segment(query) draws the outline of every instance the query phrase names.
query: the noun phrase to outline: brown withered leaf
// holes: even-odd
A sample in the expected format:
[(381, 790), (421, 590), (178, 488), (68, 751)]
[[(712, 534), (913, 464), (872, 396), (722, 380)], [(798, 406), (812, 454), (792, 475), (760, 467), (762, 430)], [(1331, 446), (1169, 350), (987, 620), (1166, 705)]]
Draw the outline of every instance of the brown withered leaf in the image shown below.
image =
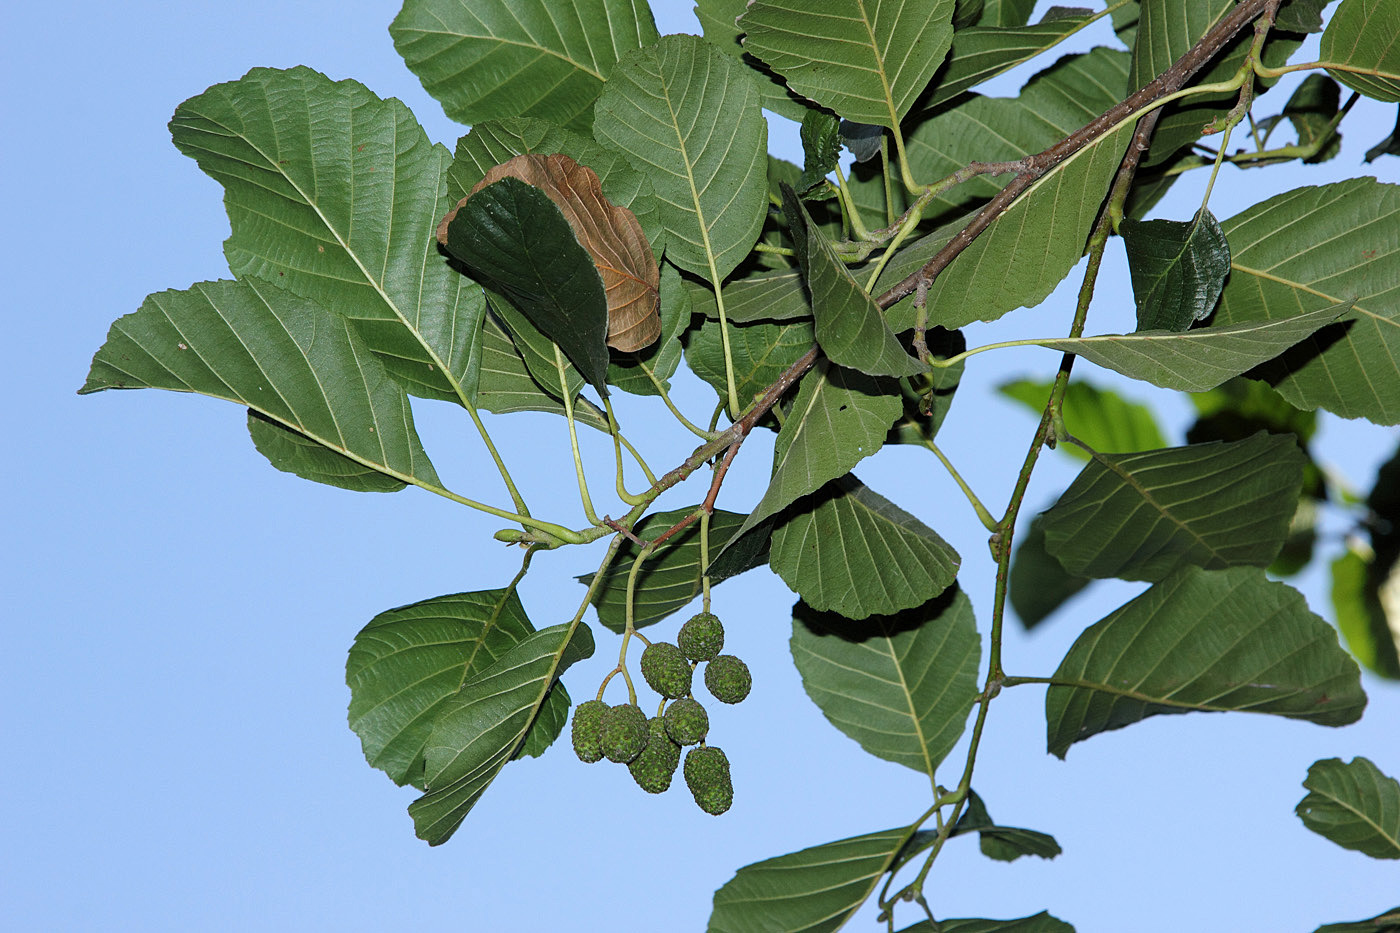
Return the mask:
[(492, 168), (439, 224), (436, 239), (445, 246), (448, 226), (459, 210), (478, 190), (509, 175), (544, 192), (562, 212), (580, 243), (590, 255), (602, 279), (608, 306), (608, 346), (624, 352), (638, 351), (654, 343), (660, 335), (659, 300), (659, 270), (648, 241), (632, 211), (611, 203), (603, 195), (597, 174), (563, 154), (542, 155), (522, 154)]

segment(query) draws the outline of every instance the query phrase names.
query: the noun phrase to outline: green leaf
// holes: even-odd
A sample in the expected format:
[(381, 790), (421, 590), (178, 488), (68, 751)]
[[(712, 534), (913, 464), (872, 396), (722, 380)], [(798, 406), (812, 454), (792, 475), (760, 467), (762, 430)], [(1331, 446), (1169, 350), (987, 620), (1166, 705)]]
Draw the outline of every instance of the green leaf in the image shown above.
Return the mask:
[(275, 468), (317, 482), (359, 492), (394, 492), (406, 487), (406, 483), (362, 464), (327, 447), (250, 409), (248, 413), (248, 429), (255, 446)]
[(904, 612), (854, 621), (833, 613), (818, 613), (800, 601), (795, 608), (791, 649), (806, 692), (831, 723), (873, 755), (932, 776), (961, 735), (978, 690), (977, 677), (981, 645), (970, 601), (960, 589), (952, 588), (930, 602)]
[(1064, 566), (1047, 548), (1043, 520), (1040, 516), (1036, 516), (1022, 534), (1013, 556), (1008, 593), (1014, 611), (1026, 630), (1033, 629), (1069, 599), (1090, 583), (1090, 578), (1069, 573)]
[(842, 143), (839, 128), (840, 120), (828, 111), (817, 109), (810, 109), (803, 118), (800, 133), (804, 154), (804, 167), (797, 188), (803, 194), (826, 181), (826, 175), (837, 167)]
[(114, 388), (161, 388), (222, 398), (247, 408), (361, 465), (403, 482), (435, 486), (439, 481), (416, 433), (407, 396), (345, 319), (274, 285), (252, 278), (240, 282), (224, 281), (197, 284), (187, 291), (168, 291), (149, 295), (138, 310), (115, 321), (96, 355), (81, 394)]
[(174, 144), (223, 186), (232, 232), (223, 249), (235, 277), (257, 276), (311, 299), (349, 320), (392, 374), (416, 395), (462, 402), (472, 400), (476, 386), (476, 342), (485, 303), (478, 285), (447, 266), (433, 236), (438, 221), (448, 210), (444, 179), (449, 157), (445, 147), (432, 145), (407, 108), (397, 100), (382, 101), (356, 81), (333, 82), (308, 68), (286, 70), (254, 69), (238, 81), (217, 85), (179, 106), (170, 125)]
[[(917, 180), (927, 183), (946, 177), (975, 161), (1012, 161), (1042, 151), (1088, 123), (1119, 101), (1118, 90), (1126, 79), (1129, 56), (1123, 52), (1100, 48), (1086, 54), (1064, 57), (1030, 79), (1015, 98), (993, 98), (971, 95), (951, 107), (942, 107), (907, 134), (906, 147), (909, 167)], [(932, 200), (924, 215), (942, 219), (995, 195), (1010, 179), (1010, 175), (980, 175)], [(897, 276), (892, 269), (882, 275), (880, 288), (885, 288), (912, 270), (901, 270)], [(925, 245), (925, 254), (916, 265), (922, 265), (943, 242), (936, 240), (937, 246)], [(961, 228), (961, 222), (948, 235)]]
[(1074, 933), (1074, 927), (1043, 911), (1032, 916), (1009, 920), (993, 920), (977, 918), (947, 919), (939, 921), (936, 928), (926, 920), (905, 928), (899, 933)]
[(1183, 568), (1090, 627), (1078, 638), (1055, 673), (1046, 698), (1048, 750), (1062, 759), (1072, 743), (1164, 713), (1236, 710), (1272, 714), (1334, 727), (1357, 721), (1366, 703), (1356, 664), (1338, 645), (1334, 628), (1309, 611), (1302, 595), (1288, 585), (1268, 581), (1262, 570), (1247, 567), (1218, 571)]
[(1052, 859), (1063, 853), (1062, 849), (1052, 835), (1032, 830), (997, 825), (990, 815), (983, 801), (975, 791), (969, 790), (969, 804), (950, 833), (950, 837), (976, 831), (979, 835), (979, 846), (983, 854), (995, 860), (1010, 862), (1028, 854), (1044, 859)]
[[(978, 320), (993, 321), (1015, 308), (1035, 306), (1048, 296), (1082, 256), (1085, 242), (1132, 134), (1133, 124), (1129, 122), (1103, 135), (1049, 171), (995, 219), (979, 237), (943, 270), (927, 291), (930, 322), (952, 330)], [(914, 326), (913, 302), (902, 302), (889, 311), (891, 329), (898, 331)], [(886, 268), (878, 287), (885, 288), (898, 281), (894, 272)], [(935, 238), (919, 248), (926, 249), (940, 245)]]
[(1301, 486), (1304, 458), (1292, 437), (1261, 433), (1237, 443), (1214, 442), (1133, 454), (1110, 455), (1096, 454), (1054, 506), (1042, 515), (1047, 547), (1072, 574), (1097, 578), (1112, 577), (1133, 580), (1160, 580), (1181, 567), (1191, 565), (1212, 569), (1245, 565), (1265, 567), (1274, 559), (1286, 538)]
[[(1235, 7), (1235, 0), (1142, 0), (1128, 91), (1135, 90), (1151, 82), (1184, 54)], [(1144, 160), (1144, 167), (1156, 166), (1169, 160), (1180, 148), (1200, 139), (1208, 125), (1224, 116), (1239, 99), (1237, 90), (1195, 96), (1166, 106), (1153, 134), (1151, 147)], [(1252, 29), (1242, 29), (1192, 81), (1196, 84), (1213, 84), (1230, 80), (1247, 58), (1253, 39)], [(1263, 50), (1263, 63), (1269, 67), (1281, 66), (1300, 45), (1303, 36), (1272, 30)], [(1256, 96), (1262, 93), (1274, 82), (1256, 78)]]
[(1369, 760), (1358, 756), (1347, 764), (1336, 758), (1317, 761), (1310, 767), (1303, 785), (1309, 792), (1296, 806), (1296, 813), (1308, 828), (1342, 847), (1358, 851), (1376, 859), (1400, 859), (1400, 782), (1386, 775)]
[(861, 460), (879, 451), (889, 428), (903, 409), (896, 382), (870, 377), (820, 359), (799, 383), (799, 391), (776, 438), (774, 468), (765, 494), (740, 530), (745, 533), (799, 498), (848, 473)]
[[(533, 377), (518, 348), (494, 316), (488, 315), (483, 326), (481, 345), (480, 381), (477, 403), (491, 413), (502, 414), (518, 411), (540, 411), (564, 415), (566, 410), (558, 397), (557, 381), (551, 395)], [(574, 415), (579, 422), (607, 432), (609, 427), (605, 414), (582, 397), (575, 399)], [(565, 371), (580, 379), (571, 366)]]
[(1344, 316), (1343, 327), (1365, 328), (1365, 314), (1344, 302), (1278, 319), (1242, 320), (1232, 324), (1221, 323), (1218, 313), (1212, 326), (1195, 328), (1184, 332), (1142, 331), (1124, 335), (1099, 335), (1083, 338), (1055, 338), (1032, 341), (1038, 345), (1080, 355), (1099, 365), (1158, 386), (1190, 392), (1206, 391), (1271, 359), (1293, 347), (1305, 346), (1310, 337)]
[(1327, 924), (1318, 928), (1313, 933), (1400, 933), (1400, 905), (1380, 915), (1362, 921)]
[(919, 111), (929, 111), (955, 98), (960, 94), (1047, 51), (1105, 15), (1106, 10), (1092, 15), (1073, 15), (1055, 18), (1031, 25), (1021, 24), (999, 26), (985, 24), (956, 31), (947, 61), (937, 75), (926, 96), (918, 100)]
[(540, 120), (522, 118), (475, 124), (469, 133), (458, 140), (447, 178), (448, 200), (455, 205), (494, 167), (522, 154), (564, 154), (593, 171), (599, 178), (604, 196), (613, 204), (629, 209), (636, 216), (657, 257), (664, 251), (664, 233), (650, 180), (632, 166), (622, 154), (598, 144), (591, 138)]
[[(949, 410), (963, 374), (965, 363), (961, 360), (950, 366), (933, 368), (921, 375), (899, 380), (904, 410), (902, 418), (893, 425), (886, 437), (886, 443), (925, 444), (934, 438)], [(961, 331), (949, 331), (936, 327), (926, 332), (926, 342), (932, 359), (945, 359), (966, 351), (966, 341)]]
[(826, 356), (836, 364), (871, 375), (890, 376), (911, 376), (926, 370), (925, 365), (907, 353), (885, 321), (883, 312), (847, 269), (831, 244), (814, 224), (810, 216), (791, 188), (783, 186), (784, 212), (805, 273), (815, 321), (816, 339)]
[(541, 0), (407, 0), (389, 28), (395, 47), (429, 94), (441, 102), (448, 117), (464, 125), (512, 117), (534, 117), (586, 130), (591, 116), (591, 107), (621, 53), (654, 43), (658, 34), (649, 9), (637, 0), (581, 0), (564, 5)]
[(559, 401), (563, 401), (565, 390), (575, 398), (586, 383), (582, 374), (565, 356), (561, 367), (554, 341), (540, 330), (534, 323), (509, 300), (495, 293), (488, 293), (489, 319), (500, 327), (514, 347), (530, 376), (540, 389)]
[(1201, 208), (1190, 222), (1166, 220), (1138, 221), (1126, 218), (1120, 228), (1127, 254), (1136, 302), (1138, 331), (1185, 331), (1195, 322), (1206, 318), (1214, 309), (1230, 269), (1229, 247), (1217, 221), (1208, 209)]
[[(759, 322), (745, 325), (730, 325), (729, 332), (735, 383), (741, 409), (761, 394), (791, 365), (812, 348), (814, 341), (813, 323), (807, 319), (780, 323)], [(727, 394), (723, 345), (718, 321), (705, 319), (698, 328), (688, 333), (685, 357), (691, 369), (722, 396)]]
[(1374, 673), (1391, 680), (1400, 679), (1400, 624), (1393, 627), (1382, 592), (1400, 588), (1400, 574), (1393, 563), (1388, 573), (1378, 572), (1376, 556), (1373, 550), (1357, 542), (1349, 542), (1346, 552), (1332, 561), (1330, 597), (1338, 627), (1349, 650), (1363, 666)]
[[(795, 268), (766, 270), (728, 282), (723, 289), (726, 318), (730, 324), (742, 324), (760, 321), (792, 321), (812, 318), (812, 309), (800, 271)], [(712, 289), (702, 285), (688, 286), (695, 311), (711, 319), (718, 320), (718, 312)]]
[(1394, 40), (1400, 32), (1400, 10), (1391, 0), (1343, 0), (1334, 11), (1321, 39), (1320, 59), (1332, 66), (1328, 72), (1343, 84), (1373, 99), (1392, 102), (1400, 101), (1400, 45)]
[(606, 396), (608, 307), (603, 283), (590, 255), (578, 241), (567, 219), (545, 192), (510, 176), (481, 189), (461, 206), (447, 228), (446, 249), (467, 266), (475, 277), (506, 296), (541, 332), (559, 346), (588, 382)]
[[(1190, 394), (1189, 399), (1198, 414), (1198, 424), (1218, 416), (1227, 416), (1240, 427), (1229, 434), (1218, 427), (1203, 439), (1241, 439), (1260, 430), (1267, 430), (1271, 433), (1292, 433), (1304, 444), (1315, 435), (1317, 428), (1317, 414), (1313, 411), (1303, 411), (1290, 404), (1272, 387), (1252, 379), (1236, 377), (1207, 392)], [(1188, 430), (1188, 440), (1195, 442), (1194, 427)]]
[(668, 379), (677, 371), (682, 354), (681, 336), (688, 327), (692, 315), (691, 292), (683, 283), (682, 277), (673, 265), (664, 262), (661, 268), (659, 313), (663, 332), (657, 342), (641, 351), (617, 355), (609, 364), (607, 380), (609, 385), (630, 393), (644, 395), (660, 395), (656, 382), (669, 387)]
[(743, 47), (784, 77), (790, 88), (850, 121), (897, 128), (948, 53), (953, 34), (951, 23), (955, 0), (906, 0), (898, 3), (879, 0), (822, 0), (816, 3), (793, 0), (750, 0), (737, 25), (747, 33)]
[(739, 60), (757, 74), (762, 107), (795, 122), (802, 122), (811, 105), (788, 88), (782, 78), (761, 61), (745, 51), (741, 42), (742, 31), (735, 21), (746, 8), (747, 0), (695, 0), (694, 12), (701, 25), (705, 39), (726, 54)]
[(398, 783), (423, 788), (423, 753), (438, 715), (461, 687), (534, 632), (514, 589), (497, 589), (441, 596), (380, 613), (357, 634), (346, 664), (346, 682), (350, 689), (349, 725), (360, 739), (368, 762)]
[(408, 806), (418, 837), (435, 846), (449, 839), (502, 768), (515, 755), (544, 704), (556, 679), (574, 662), (591, 656), (595, 645), (586, 625), (565, 623), (535, 632), (515, 645), (488, 668), (464, 684), (456, 696), (440, 710), (424, 751), (426, 793)]
[(623, 57), (597, 102), (594, 133), (597, 140), (622, 152), (652, 183), (667, 236), (666, 256), (672, 263), (717, 285), (748, 255), (759, 235), (767, 209), (766, 182), (767, 125), (762, 116), (755, 82), (742, 66), (698, 37), (677, 35)]
[(1034, 0), (985, 0), (982, 13), (978, 25), (985, 27), (1013, 27), (1025, 25), (1036, 6)]
[(960, 560), (955, 550), (929, 527), (849, 474), (827, 484), (819, 492), (800, 500), (784, 516), (773, 532), (770, 562), (774, 571), (815, 610), (836, 612), (849, 618), (862, 619), (874, 614), (887, 615), (922, 605), (945, 590), (955, 580)]
[(909, 830), (902, 827), (820, 845), (743, 867), (716, 892), (706, 933), (832, 933), (841, 928), (872, 891), (892, 864)]
[(1274, 27), (1280, 29), (1301, 34), (1309, 34), (1322, 31), (1323, 26), (1322, 11), (1332, 0), (1283, 0), (1274, 18)]
[[(702, 572), (700, 524), (697, 520), (659, 546), (638, 571), (634, 599), (634, 626), (639, 628), (656, 623), (687, 605), (700, 593)], [(628, 540), (621, 545), (592, 600), (600, 622), (614, 632), (623, 632), (626, 624), (626, 594), (628, 577), (640, 547)], [(709, 555), (713, 558), (735, 537), (746, 516), (718, 509), (711, 515)], [(644, 541), (658, 536), (695, 511), (693, 507), (650, 514), (636, 525), (633, 532)], [(712, 573), (711, 584), (715, 585), (732, 575)], [(585, 585), (592, 584), (593, 573), (576, 578)]]
[(1291, 404), (1304, 409), (1324, 408), (1345, 418), (1363, 417), (1381, 424), (1400, 424), (1400, 261), (1400, 186), (1381, 184), (1370, 178), (1359, 178), (1324, 186), (1300, 188), (1278, 195), (1222, 223), (1232, 249), (1232, 272), (1211, 325), (1217, 327), (1284, 318), (1354, 300), (1354, 313), (1252, 374), (1273, 384)]
[[(1062, 417), (1071, 434), (1092, 449), (1105, 453), (1135, 452), (1166, 447), (1167, 443), (1150, 408), (1142, 403), (1131, 401), (1112, 391), (1075, 378), (1068, 384), (1061, 406)], [(1002, 383), (997, 389), (1001, 394), (1023, 404), (1038, 416), (1049, 399), (1052, 383), (1023, 380)], [(1089, 460), (1089, 454), (1080, 447), (1066, 443), (1056, 448), (1082, 460)]]
[(1340, 153), (1342, 139), (1332, 123), (1340, 109), (1340, 88), (1335, 81), (1322, 75), (1313, 74), (1306, 77), (1290, 98), (1281, 115), (1289, 120), (1295, 131), (1299, 146), (1316, 145), (1326, 139), (1318, 153), (1303, 160), (1305, 164), (1315, 164), (1327, 161)]
[(1398, 111), (1396, 126), (1392, 129), (1391, 133), (1366, 152), (1363, 161), (1368, 164), (1384, 155), (1400, 156), (1400, 111)]

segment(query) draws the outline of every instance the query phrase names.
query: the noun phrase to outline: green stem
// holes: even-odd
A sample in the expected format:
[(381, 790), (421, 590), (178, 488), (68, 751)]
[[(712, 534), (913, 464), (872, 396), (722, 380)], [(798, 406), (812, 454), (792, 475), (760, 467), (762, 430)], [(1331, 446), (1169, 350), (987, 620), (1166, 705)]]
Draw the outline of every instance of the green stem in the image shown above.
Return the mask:
[(571, 448), (581, 500), (586, 520), (594, 526), (599, 524), (590, 497), (578, 442), (572, 395), (568, 387), (564, 358), (561, 350), (556, 343), (554, 349), (556, 366), (560, 379), (560, 385), (569, 433)]
[(663, 382), (657, 378), (651, 368), (643, 364), (643, 368), (657, 390), (662, 400), (672, 414), (682, 426), (703, 440), (712, 440), (715, 436), (716, 432), (712, 429), (708, 431), (697, 426), (687, 419), (679, 410), (670, 397), (667, 389)]
[(922, 202), (909, 210), (894, 236), (886, 246), (879, 259), (876, 263), (867, 281), (866, 292), (872, 291), (881, 274), (892, 257), (905, 240), (917, 227), (922, 217)]
[(711, 612), (711, 578), (709, 574), (704, 572), (709, 566), (709, 538), (711, 515), (710, 509), (704, 509), (700, 517), (701, 532), (700, 537), (700, 562), (702, 590), (702, 612)]
[(838, 162), (835, 168), (837, 180), (837, 185), (842, 207), (850, 223), (852, 238), (863, 241), (870, 239), (870, 235), (855, 204), (844, 175)]
[(528, 517), (530, 512), (511, 475), (487, 430), (480, 416), (476, 406), (468, 402), (465, 407), (492, 459), (511, 497), (516, 510), (520, 515)]
[(998, 528), (998, 523), (969, 486), (948, 458), (932, 439), (926, 439), (924, 443), (942, 463), (950, 475), (961, 490), (973, 508), (981, 522), (988, 531), (995, 532)]
[(787, 257), (796, 257), (796, 252), (792, 248), (773, 245), (761, 242), (754, 243), (753, 252), (772, 254)]
[[(604, 403), (609, 425), (609, 431), (614, 442), (615, 460), (615, 492), (619, 499), (630, 506), (638, 505), (642, 501), (641, 497), (628, 493), (625, 487), (625, 474), (622, 448), (623, 440), (609, 396), (604, 396)], [(642, 466), (650, 482), (654, 484), (654, 478), (634, 450), (633, 455)]]

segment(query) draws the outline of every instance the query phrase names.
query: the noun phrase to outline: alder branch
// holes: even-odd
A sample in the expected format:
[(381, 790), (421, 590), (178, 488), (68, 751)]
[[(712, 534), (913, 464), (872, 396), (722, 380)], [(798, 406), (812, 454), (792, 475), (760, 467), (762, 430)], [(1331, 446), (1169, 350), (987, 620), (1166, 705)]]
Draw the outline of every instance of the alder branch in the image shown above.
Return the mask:
[[(1183, 55), (1155, 79), (1072, 134), (1039, 153), (1013, 163), (973, 163), (961, 171), (982, 174), (993, 168), (1018, 174), (924, 266), (873, 300), (884, 310), (916, 291), (922, 291), (1002, 213), (1039, 178), (1145, 108), (1182, 89), (1237, 33), (1267, 11), (1275, 9), (1280, 0), (1243, 0)], [(684, 480), (708, 460), (724, 453), (722, 468), (717, 469), (703, 507), (711, 511), (729, 464), (752, 428), (814, 364), (820, 351), (815, 344), (786, 370), (739, 418), (713, 440), (698, 447), (681, 465), (659, 478), (639, 503), (620, 523), (630, 528), (660, 493)], [(670, 537), (689, 524), (698, 513), (693, 513), (661, 536)]]

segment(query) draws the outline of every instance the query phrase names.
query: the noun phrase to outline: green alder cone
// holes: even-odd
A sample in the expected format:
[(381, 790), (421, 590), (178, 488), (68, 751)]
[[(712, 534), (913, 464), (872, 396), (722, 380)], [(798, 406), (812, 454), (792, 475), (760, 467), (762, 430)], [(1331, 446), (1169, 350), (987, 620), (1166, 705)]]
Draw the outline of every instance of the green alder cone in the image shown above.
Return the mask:
[(628, 767), (636, 783), (647, 793), (660, 794), (668, 789), (680, 761), (681, 747), (669, 738), (666, 727), (661, 717), (654, 717), (648, 721), (648, 742), (640, 754), (629, 763)]
[(643, 651), (640, 661), (641, 672), (649, 685), (659, 694), (669, 699), (674, 699), (686, 696), (691, 691), (692, 670), (680, 648), (673, 644), (664, 642), (654, 642)]
[(681, 746), (694, 745), (703, 740), (708, 733), (709, 725), (708, 713), (700, 703), (691, 696), (677, 700), (668, 706), (663, 717), (667, 734), (673, 742)]
[(601, 745), (604, 755), (611, 761), (619, 763), (629, 763), (639, 755), (647, 745), (649, 735), (646, 715), (635, 705), (626, 704), (609, 708), (601, 716)]
[(747, 697), (751, 689), (752, 679), (749, 670), (743, 661), (732, 655), (719, 655), (706, 666), (704, 678), (706, 687), (715, 698), (726, 704), (737, 704)]
[(733, 800), (733, 791), (729, 763), (724, 752), (716, 746), (694, 748), (687, 754), (684, 766), (685, 781), (699, 807), (707, 813), (718, 816), (729, 809)]
[(677, 640), (679, 646), (686, 658), (696, 662), (705, 662), (713, 660), (723, 648), (724, 640), (724, 630), (720, 619), (712, 612), (701, 612), (690, 618), (679, 630)]
[(575, 710), (572, 723), (571, 734), (574, 751), (579, 760), (586, 763), (598, 762), (603, 756), (601, 727), (603, 717), (609, 708), (607, 704), (595, 699), (578, 704)]

